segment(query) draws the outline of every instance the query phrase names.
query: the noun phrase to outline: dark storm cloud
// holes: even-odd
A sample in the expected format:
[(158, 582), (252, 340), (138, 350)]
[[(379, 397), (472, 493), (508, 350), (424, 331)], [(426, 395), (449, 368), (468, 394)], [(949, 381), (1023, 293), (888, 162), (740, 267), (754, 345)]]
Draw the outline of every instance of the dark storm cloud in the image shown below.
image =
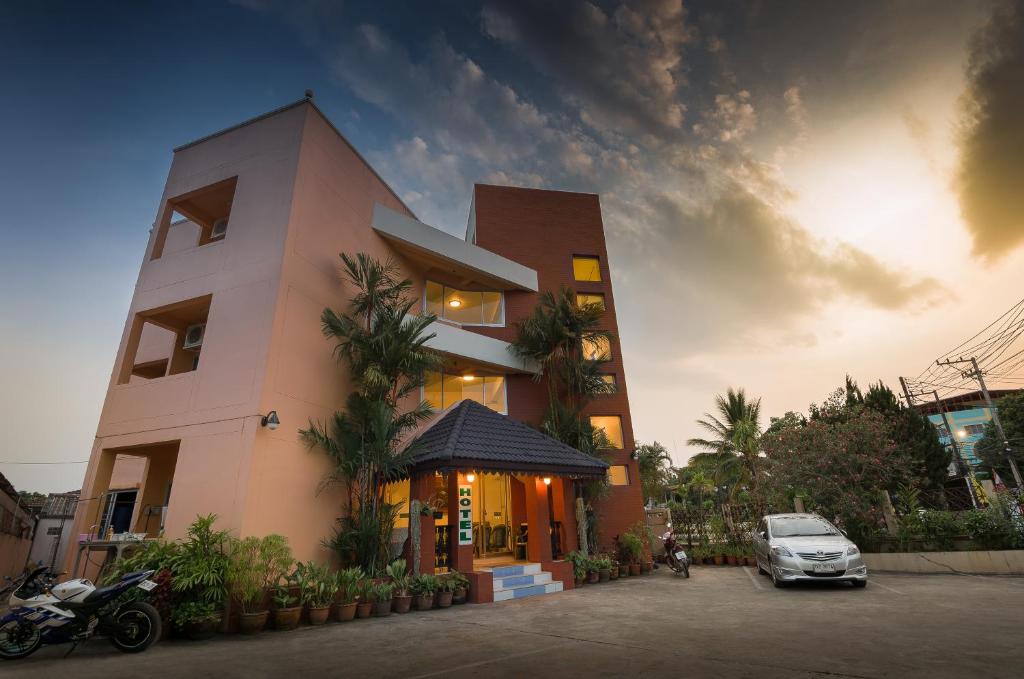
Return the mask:
[(1002, 5), (994, 13), (991, 20), (972, 42), (967, 72), (969, 84), (965, 99), (965, 111), (962, 123), (961, 162), (957, 176), (957, 185), (963, 218), (973, 239), (973, 254), (987, 261), (994, 262), (1024, 243), (1024, 2), (1019, 1)]

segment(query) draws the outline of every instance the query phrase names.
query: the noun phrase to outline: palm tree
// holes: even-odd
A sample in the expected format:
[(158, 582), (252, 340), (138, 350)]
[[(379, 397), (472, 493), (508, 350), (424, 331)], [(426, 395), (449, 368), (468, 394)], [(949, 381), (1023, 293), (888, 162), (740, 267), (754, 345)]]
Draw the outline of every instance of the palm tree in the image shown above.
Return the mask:
[(434, 336), (425, 332), (435, 317), (427, 315), (417, 317), (410, 313), (417, 301), (410, 299), (411, 281), (400, 278), (393, 262), (381, 263), (362, 253), (353, 258), (342, 253), (343, 273), (356, 292), (350, 300), (349, 311), (340, 313), (326, 308), (321, 317), (323, 334), (336, 342), (335, 354), (347, 367), (355, 388), (346, 401), (346, 411), (335, 413), (327, 423), (312, 422), (299, 433), (309, 446), (323, 450), (333, 463), (321, 486), (339, 483), (346, 485), (348, 505), (330, 544), (346, 562), (356, 562), (370, 573), (384, 567), (390, 559), (390, 539), (399, 506), (386, 502), (385, 485), (405, 475), (415, 450), (415, 443), (403, 449), (399, 447), (404, 435), (433, 414), (428, 404), (422, 401), (404, 412), (399, 405), (424, 384), (425, 372), (438, 367), (441, 358), (425, 345)]
[(733, 497), (746, 485), (756, 490), (758, 479), (758, 460), (760, 431), (760, 399), (748, 401), (743, 389), (735, 390), (729, 388), (725, 396), (719, 395), (715, 397), (717, 416), (706, 412), (703, 419), (697, 420), (698, 425), (711, 434), (713, 438), (690, 438), (688, 444), (705, 450), (690, 458), (714, 468), (717, 482), (728, 486)]
[(635, 453), (645, 502), (653, 498), (662, 502), (665, 498), (666, 484), (668, 473), (667, 465), (671, 465), (672, 459), (663, 444), (656, 441), (650, 444), (638, 443), (635, 449)]

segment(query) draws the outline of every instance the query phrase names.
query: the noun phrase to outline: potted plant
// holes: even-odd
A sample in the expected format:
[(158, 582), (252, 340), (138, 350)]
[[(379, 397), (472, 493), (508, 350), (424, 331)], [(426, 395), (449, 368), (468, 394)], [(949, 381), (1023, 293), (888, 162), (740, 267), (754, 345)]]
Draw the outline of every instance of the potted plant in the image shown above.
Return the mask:
[(725, 558), (723, 552), (724, 548), (720, 546), (714, 548), (712, 557), (714, 566), (719, 566), (723, 565)]
[(451, 570), (449, 577), (455, 582), (455, 587), (452, 600), (452, 604), (462, 604), (467, 601), (470, 582), (466, 576), (455, 570)]
[(359, 584), (364, 575), (360, 567), (351, 567), (338, 572), (336, 576), (338, 591), (337, 599), (333, 606), (333, 613), (336, 620), (340, 622), (350, 621), (354, 619), (356, 613)]
[(421, 574), (414, 577), (411, 583), (410, 588), (411, 592), (415, 598), (415, 606), (417, 611), (428, 610), (433, 607), (434, 599), (434, 594), (438, 587), (439, 583), (436, 577), (430, 574)]
[(294, 604), (299, 603), (299, 598), (291, 592), (296, 585), (297, 579), (294, 573), (281, 577), (275, 586), (273, 599), (274, 605), (273, 614), (274, 628), (280, 630), (285, 631), (294, 629), (298, 626), (303, 606)]
[(599, 569), (596, 557), (587, 558), (586, 566), (587, 570), (587, 584), (596, 584), (599, 580)]
[(171, 587), (177, 595), (177, 604), (172, 612), (172, 623), (189, 639), (205, 639), (215, 634), (222, 620), (222, 611), (228, 588), (231, 537), (227, 531), (214, 530), (213, 526), (217, 518), (214, 514), (205, 516), (200, 516), (189, 526), (186, 539), (180, 543), (180, 548), (169, 556), (167, 566), (173, 574)]
[(390, 615), (392, 608), (392, 600), (394, 588), (393, 584), (389, 583), (378, 583), (373, 586), (374, 610), (375, 617), (384, 617)]
[(575, 587), (581, 587), (584, 583), (587, 576), (587, 565), (588, 559), (581, 551), (574, 551), (566, 554), (566, 559), (571, 563), (573, 568), (574, 581)]
[(737, 564), (737, 556), (736, 547), (733, 545), (727, 545), (724, 549), (725, 553), (725, 560), (727, 565), (736, 566)]
[(598, 571), (600, 582), (607, 582), (610, 580), (611, 572), (611, 559), (605, 555), (601, 555), (595, 559), (595, 561)]
[(412, 602), (412, 597), (410, 591), (411, 578), (406, 571), (406, 561), (403, 559), (399, 559), (392, 562), (387, 568), (387, 574), (391, 579), (393, 587), (393, 611), (401, 614), (409, 612)]
[(239, 629), (242, 634), (256, 634), (265, 628), (269, 612), (265, 605), (266, 592), (291, 566), (293, 561), (291, 550), (284, 536), (274, 534), (261, 537), (251, 536), (234, 542), (231, 549), (228, 579), (231, 591), (241, 605)]
[(371, 616), (373, 611), (375, 594), (373, 580), (365, 578), (359, 582), (356, 612), (356, 617), (361, 618), (367, 618)]
[(641, 537), (632, 531), (626, 531), (620, 538), (622, 549), (627, 558), (629, 565), (629, 574), (632, 576), (640, 575), (641, 571), (640, 560), (643, 554), (643, 543)]
[(203, 640), (211, 638), (216, 635), (219, 626), (222, 620), (221, 612), (213, 604), (197, 601), (180, 602), (172, 611), (171, 618), (174, 625), (188, 640)]
[(437, 604), (439, 608), (446, 608), (452, 606), (453, 597), (456, 584), (455, 580), (449, 575), (439, 579), (440, 586), (438, 590), (437, 599)]
[(311, 561), (305, 564), (299, 564), (302, 602), (306, 605), (310, 624), (315, 625), (325, 624), (329, 615), (331, 603), (334, 599), (338, 589), (337, 580), (326, 565), (320, 565)]
[(610, 580), (614, 580), (618, 579), (619, 575), (619, 561), (609, 558), (610, 562), (610, 571), (609, 576)]

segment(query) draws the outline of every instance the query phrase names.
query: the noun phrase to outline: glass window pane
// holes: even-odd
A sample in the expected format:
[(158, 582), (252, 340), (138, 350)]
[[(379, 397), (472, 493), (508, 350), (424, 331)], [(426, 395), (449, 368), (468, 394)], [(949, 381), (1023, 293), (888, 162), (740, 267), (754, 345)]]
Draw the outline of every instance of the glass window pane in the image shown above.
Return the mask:
[(582, 306), (590, 304), (598, 305), (601, 310), (605, 309), (604, 295), (602, 294), (581, 293), (576, 295), (577, 306)]
[(584, 357), (589, 360), (610, 360), (611, 356), (611, 352), (610, 343), (607, 337), (600, 336), (592, 338), (584, 339), (583, 344)]
[(461, 375), (451, 375), (445, 374), (443, 377), (443, 408), (447, 408), (463, 399), (462, 386), (463, 383)]
[(443, 317), (444, 313), (443, 302), (444, 293), (443, 286), (437, 283), (427, 280), (425, 293), (426, 305), (425, 311), (439, 317)]
[(487, 376), (484, 380), (484, 405), (497, 412), (507, 414), (507, 408), (505, 392), (505, 378), (502, 376)]
[(424, 386), (424, 400), (429, 403), (432, 408), (436, 409), (440, 409), (443, 403), (442, 394), (442, 382), (441, 373), (434, 371), (429, 371), (425, 373), (426, 382)]
[(485, 405), (484, 400), (484, 377), (468, 374), (459, 376), (461, 381), (462, 399), (467, 399)]
[(604, 430), (606, 436), (608, 440), (609, 447), (619, 449), (624, 448), (621, 420), (620, 416), (590, 416), (590, 425), (595, 428)]
[(502, 293), (498, 292), (481, 292), (482, 300), (482, 323), (495, 325), (502, 324)]
[(469, 324), (480, 324), (482, 316), (482, 296), (480, 292), (471, 292), (461, 291), (445, 287), (445, 318), (458, 323)]
[(624, 465), (614, 465), (609, 467), (608, 474), (608, 479), (610, 484), (619, 486), (624, 485), (629, 485), (629, 477), (628, 468)]
[(574, 278), (578, 281), (602, 281), (601, 277), (599, 261), (598, 257), (578, 256), (573, 256), (573, 262)]
[(615, 375), (605, 374), (600, 376), (602, 380), (608, 387), (610, 392), (617, 392), (617, 380)]

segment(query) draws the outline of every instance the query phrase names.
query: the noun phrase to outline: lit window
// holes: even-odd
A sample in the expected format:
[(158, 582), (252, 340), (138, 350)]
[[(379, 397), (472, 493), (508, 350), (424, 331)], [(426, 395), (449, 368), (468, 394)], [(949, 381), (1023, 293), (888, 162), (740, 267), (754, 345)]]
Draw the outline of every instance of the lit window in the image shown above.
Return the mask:
[(588, 256), (573, 256), (573, 265), (574, 277), (576, 281), (601, 281), (600, 263), (598, 257)]
[(624, 447), (622, 429), (621, 417), (617, 416), (590, 416), (590, 423), (593, 428), (603, 430), (608, 441), (609, 448), (621, 449)]
[(480, 403), (497, 412), (507, 414), (505, 376), (475, 373), (453, 374), (432, 371), (426, 373), (426, 382), (423, 388), (423, 398), (433, 409), (445, 409), (463, 400), (468, 399)]
[(609, 467), (607, 474), (609, 483), (616, 486), (629, 485), (629, 475), (627, 466), (623, 465), (614, 465)]
[(598, 305), (601, 310), (605, 310), (604, 294), (585, 294), (581, 293), (576, 295), (576, 299), (577, 305), (581, 307), (588, 304)]
[(597, 360), (606, 361), (611, 359), (611, 350), (610, 343), (607, 337), (600, 336), (583, 339), (583, 349), (584, 357), (588, 360)]
[(464, 325), (504, 325), (503, 296), (501, 292), (462, 291), (429, 281), (426, 283), (425, 300), (425, 310), (439, 317)]
[(615, 375), (609, 374), (601, 374), (601, 380), (607, 385), (609, 393), (617, 392), (617, 380)]

